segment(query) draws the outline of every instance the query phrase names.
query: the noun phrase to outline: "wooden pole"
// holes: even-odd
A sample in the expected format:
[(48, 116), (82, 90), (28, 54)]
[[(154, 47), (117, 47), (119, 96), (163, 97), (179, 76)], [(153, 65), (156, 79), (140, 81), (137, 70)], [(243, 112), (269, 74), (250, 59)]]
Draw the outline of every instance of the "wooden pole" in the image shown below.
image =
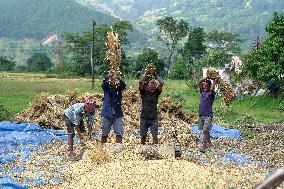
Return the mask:
[(92, 38), (93, 37), (92, 41), (91, 54), (91, 65), (92, 69), (91, 67), (92, 71), (92, 91), (94, 88), (94, 76), (95, 78), (94, 74), (95, 76), (94, 71), (95, 67), (94, 58), (94, 48), (95, 32), (95, 27), (96, 23), (94, 19), (93, 21), (93, 34)]
[(273, 189), (280, 185), (284, 180), (284, 167), (280, 169), (279, 169), (274, 172), (269, 176), (261, 183), (256, 186), (255, 189)]

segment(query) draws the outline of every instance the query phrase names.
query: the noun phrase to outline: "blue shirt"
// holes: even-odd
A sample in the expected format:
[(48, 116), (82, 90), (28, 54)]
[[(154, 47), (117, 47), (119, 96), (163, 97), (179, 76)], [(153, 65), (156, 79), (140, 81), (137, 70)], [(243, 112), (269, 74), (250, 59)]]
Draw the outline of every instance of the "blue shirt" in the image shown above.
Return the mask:
[(85, 112), (84, 105), (84, 103), (77, 103), (75, 104), (74, 104), (68, 108), (64, 110), (64, 115), (66, 115), (71, 122), (76, 125), (80, 125), (81, 120), (83, 119), (84, 115), (88, 118), (87, 119), (88, 126), (92, 126), (94, 122), (94, 116), (95, 110), (91, 112)]
[(200, 99), (199, 112), (199, 116), (213, 116), (213, 113), (212, 108), (215, 97), (215, 93), (211, 91), (205, 91), (202, 89), (200, 89)]
[(102, 116), (106, 118), (111, 119), (117, 118), (123, 116), (121, 105), (122, 97), (122, 92), (126, 87), (126, 85), (124, 81), (122, 80), (121, 79), (117, 87), (114, 87), (109, 84), (108, 79), (107, 77), (103, 82), (101, 86), (104, 92), (104, 97), (102, 111)]

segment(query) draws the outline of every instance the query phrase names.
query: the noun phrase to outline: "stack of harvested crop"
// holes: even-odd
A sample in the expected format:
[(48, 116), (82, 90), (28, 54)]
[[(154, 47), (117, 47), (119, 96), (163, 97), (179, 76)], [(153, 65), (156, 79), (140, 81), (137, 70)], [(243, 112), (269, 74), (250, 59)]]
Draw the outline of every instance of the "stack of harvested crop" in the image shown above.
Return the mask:
[[(18, 120), (36, 123), (43, 127), (51, 127), (57, 129), (66, 129), (66, 127), (63, 118), (63, 110), (73, 104), (79, 102), (84, 102), (84, 98), (91, 96), (95, 98), (97, 105), (96, 109), (94, 131), (101, 131), (101, 115), (100, 115), (102, 103), (102, 95), (96, 93), (94, 94), (86, 93), (80, 96), (73, 92), (66, 95), (55, 95), (49, 96), (46, 93), (41, 95), (32, 102), (31, 106), (18, 115)], [(159, 143), (170, 142), (174, 143), (179, 142), (187, 146), (193, 141), (193, 135), (188, 133), (188, 124), (195, 123), (195, 114), (184, 111), (179, 103), (178, 103), (167, 97), (161, 99), (158, 105), (158, 114), (160, 122), (160, 126), (163, 132), (159, 135), (160, 141)], [(135, 134), (139, 128), (140, 118), (140, 112), (141, 100), (138, 88), (129, 87), (123, 94), (122, 107), (124, 114), (124, 130), (125, 128), (124, 142), (129, 143), (139, 143), (139, 137)], [(111, 134), (110, 139), (111, 143), (115, 141), (115, 136)]]
[(109, 83), (113, 86), (118, 86), (120, 79), (120, 68), (119, 68), (121, 60), (121, 51), (119, 39), (119, 35), (113, 31), (111, 31), (106, 34), (108, 34), (107, 37), (108, 42), (107, 43), (108, 49), (106, 53), (106, 61), (107, 59), (110, 63), (110, 71)]
[(165, 113), (172, 115), (173, 115), (178, 118), (188, 123), (196, 123), (195, 114), (191, 112), (187, 112), (183, 109), (181, 104), (178, 102), (174, 101), (169, 97), (164, 97), (159, 103), (159, 113), (161, 116), (162, 112)]
[(24, 110), (21, 114), (17, 117), (19, 121), (23, 121), (36, 123), (44, 127), (52, 127), (56, 129), (58, 129), (62, 128), (62, 124), (61, 121), (63, 117), (63, 111), (69, 105), (67, 104), (74, 101), (74, 94), (71, 94), (67, 96), (59, 95), (54, 96), (50, 96), (46, 93), (43, 93), (33, 101), (29, 108)]
[[(233, 101), (236, 96), (234, 89), (233, 90), (232, 86), (222, 79), (219, 79), (219, 83), (218, 85), (221, 91), (222, 96), (224, 101), (227, 106)], [(215, 78), (220, 77), (219, 73), (213, 68), (209, 68), (207, 71), (207, 77), (214, 80)]]
[[(42, 127), (47, 128), (61, 129), (65, 129), (65, 125), (63, 119), (63, 111), (71, 105), (75, 103), (81, 102), (85, 102), (86, 97), (92, 96), (96, 99), (103, 99), (101, 94), (94, 94), (86, 93), (79, 97), (76, 90), (75, 91), (71, 91), (66, 95), (50, 95), (47, 93), (43, 93), (38, 96), (30, 105), (27, 109), (23, 110), (20, 114), (17, 115), (17, 120), (19, 121), (30, 122), (38, 124)], [(97, 100), (97, 107), (101, 106), (101, 101)]]
[(122, 103), (122, 109), (124, 113), (124, 119), (127, 131), (133, 132), (135, 130), (139, 128), (140, 110), (141, 102), (139, 90), (136, 88), (134, 88), (130, 87), (130, 88), (126, 90), (123, 94)]

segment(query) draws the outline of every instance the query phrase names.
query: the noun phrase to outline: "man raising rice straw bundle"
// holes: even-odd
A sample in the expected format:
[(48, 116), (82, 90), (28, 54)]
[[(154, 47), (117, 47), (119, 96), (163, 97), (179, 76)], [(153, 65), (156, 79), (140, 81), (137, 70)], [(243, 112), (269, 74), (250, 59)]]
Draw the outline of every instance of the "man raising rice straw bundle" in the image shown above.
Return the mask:
[[(140, 119), (140, 125), (141, 145), (145, 145), (147, 137), (147, 135), (149, 127), (152, 135), (153, 140), (153, 144), (158, 144), (158, 128), (157, 109), (158, 99), (160, 94), (161, 94), (164, 82), (155, 72), (155, 69), (150, 69), (150, 73), (147, 72), (147, 66), (145, 72), (140, 79), (139, 84), (139, 88), (142, 101), (142, 107)], [(157, 86), (155, 79), (159, 80), (159, 85)], [(151, 63), (148, 67), (152, 67)], [(145, 78), (149, 78), (149, 80), (145, 80)], [(151, 76), (153, 77), (149, 77), (149, 75)]]
[(109, 71), (108, 77), (105, 78), (101, 86), (104, 92), (104, 97), (102, 111), (102, 134), (101, 141), (102, 143), (106, 143), (108, 138), (108, 136), (113, 125), (114, 132), (116, 135), (116, 143), (122, 143), (123, 133), (124, 133), (123, 122), (123, 114), (121, 106), (122, 97), (122, 93), (126, 86), (125, 82), (120, 78), (120, 74), (116, 75), (116, 76), (118, 80), (118, 86), (113, 83), (109, 82), (109, 78), (114, 77), (113, 73)]
[(121, 106), (122, 97), (122, 93), (126, 86), (125, 82), (121, 78), (120, 68), (119, 68), (121, 60), (121, 51), (118, 33), (113, 31), (109, 31), (107, 36), (108, 40), (108, 49), (106, 53), (106, 60), (109, 60), (110, 64), (110, 70), (107, 77), (104, 80), (101, 86), (104, 92), (104, 95), (102, 111), (102, 133), (101, 142), (106, 144), (111, 128), (113, 127), (114, 132), (116, 136), (116, 143), (122, 143), (123, 136), (124, 132), (123, 119), (122, 120), (123, 114)]
[(94, 122), (94, 117), (96, 101), (93, 97), (87, 97), (84, 103), (77, 103), (72, 105), (68, 108), (64, 110), (64, 120), (67, 128), (68, 136), (68, 142), (69, 160), (73, 161), (77, 159), (73, 151), (73, 145), (74, 141), (73, 140), (75, 136), (75, 130), (77, 134), (81, 143), (84, 139), (82, 133), (85, 133), (85, 129), (83, 121), (83, 119), (86, 115), (87, 119), (87, 123), (88, 133), (89, 138), (91, 138), (92, 127)]
[(211, 146), (210, 133), (212, 126), (213, 111), (212, 110), (213, 103), (215, 99), (215, 85), (219, 83), (218, 82), (220, 78), (219, 77), (215, 78), (213, 83), (212, 85), (211, 80), (206, 77), (199, 81), (200, 96), (199, 113), (199, 117), (198, 121), (199, 129), (203, 131), (203, 140), (202, 149), (207, 148)]

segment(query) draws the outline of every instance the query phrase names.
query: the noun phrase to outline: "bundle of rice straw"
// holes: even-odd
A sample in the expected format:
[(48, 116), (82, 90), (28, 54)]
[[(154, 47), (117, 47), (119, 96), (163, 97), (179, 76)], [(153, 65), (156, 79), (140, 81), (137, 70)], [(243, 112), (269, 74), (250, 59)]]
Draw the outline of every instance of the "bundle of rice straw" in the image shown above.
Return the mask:
[(148, 82), (148, 81), (156, 78), (156, 68), (154, 64), (152, 63), (151, 63), (147, 65), (144, 72), (145, 76), (145, 81)]
[[(235, 91), (232, 87), (232, 86), (222, 79), (219, 79), (219, 81), (218, 85), (221, 91), (221, 94), (225, 104), (226, 105), (228, 106), (234, 99), (236, 96)], [(215, 78), (220, 77), (219, 73), (218, 72), (215, 68), (209, 68), (207, 71), (207, 77), (214, 80)]]
[(121, 60), (121, 50), (120, 46), (119, 37), (118, 33), (114, 32), (115, 31), (111, 31), (106, 34), (108, 34), (107, 37), (108, 42), (107, 43), (108, 49), (106, 53), (106, 60), (109, 60), (110, 62), (110, 71), (111, 75), (109, 79), (109, 83), (113, 86), (118, 86), (120, 79), (120, 68), (119, 68)]

